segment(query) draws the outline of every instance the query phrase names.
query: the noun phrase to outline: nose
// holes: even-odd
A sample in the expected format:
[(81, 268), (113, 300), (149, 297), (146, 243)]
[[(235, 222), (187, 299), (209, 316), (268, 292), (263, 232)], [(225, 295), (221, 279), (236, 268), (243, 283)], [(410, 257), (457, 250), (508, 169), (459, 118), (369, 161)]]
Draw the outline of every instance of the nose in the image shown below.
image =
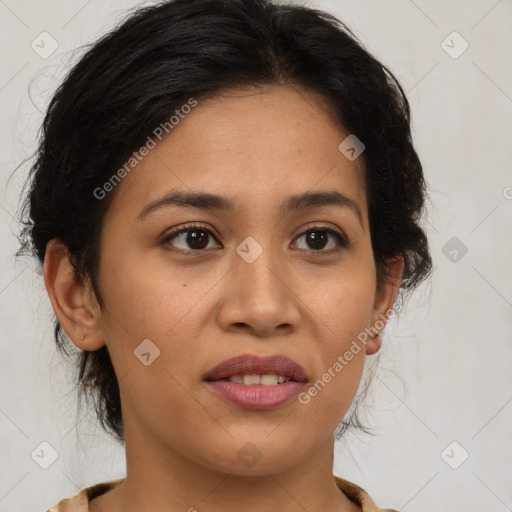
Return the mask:
[(294, 292), (294, 274), (283, 259), (275, 252), (265, 249), (256, 260), (251, 263), (247, 262), (235, 252), (232, 269), (227, 278), (223, 299), (219, 308), (217, 320), (225, 331), (244, 330), (256, 336), (263, 337), (274, 336), (287, 333), (296, 329), (301, 319), (301, 315), (299, 310), (300, 300)]

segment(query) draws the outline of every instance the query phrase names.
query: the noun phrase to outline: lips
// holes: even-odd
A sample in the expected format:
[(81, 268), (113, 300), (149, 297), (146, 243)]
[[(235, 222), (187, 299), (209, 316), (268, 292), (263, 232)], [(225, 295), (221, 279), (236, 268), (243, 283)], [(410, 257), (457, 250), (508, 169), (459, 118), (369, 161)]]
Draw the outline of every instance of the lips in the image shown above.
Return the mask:
[(258, 411), (271, 410), (284, 406), (294, 400), (304, 388), (308, 379), (305, 369), (290, 359), (283, 356), (271, 356), (263, 357), (252, 355), (243, 355), (225, 361), (214, 368), (205, 376), (204, 381), (206, 388), (216, 396), (236, 407)]
[(248, 375), (273, 375), (282, 376), (290, 380), (303, 383), (308, 381), (306, 370), (301, 366), (290, 359), (279, 355), (263, 357), (252, 355), (243, 355), (226, 360), (214, 368), (205, 376), (204, 380), (209, 381), (217, 381), (229, 378), (233, 376)]

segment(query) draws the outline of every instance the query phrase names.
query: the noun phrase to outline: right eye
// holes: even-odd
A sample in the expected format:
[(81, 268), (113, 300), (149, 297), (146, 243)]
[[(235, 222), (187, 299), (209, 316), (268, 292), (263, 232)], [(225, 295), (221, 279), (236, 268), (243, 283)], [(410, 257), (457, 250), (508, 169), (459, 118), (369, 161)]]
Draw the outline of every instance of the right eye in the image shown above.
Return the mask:
[(183, 252), (200, 252), (203, 250), (208, 248), (208, 244), (212, 239), (217, 241), (211, 230), (208, 229), (203, 226), (195, 224), (191, 224), (189, 225), (185, 225), (166, 235), (160, 243), (166, 247), (169, 246), (176, 248), (176, 244), (170, 242), (176, 240), (181, 243), (181, 247), (177, 246), (177, 250)]

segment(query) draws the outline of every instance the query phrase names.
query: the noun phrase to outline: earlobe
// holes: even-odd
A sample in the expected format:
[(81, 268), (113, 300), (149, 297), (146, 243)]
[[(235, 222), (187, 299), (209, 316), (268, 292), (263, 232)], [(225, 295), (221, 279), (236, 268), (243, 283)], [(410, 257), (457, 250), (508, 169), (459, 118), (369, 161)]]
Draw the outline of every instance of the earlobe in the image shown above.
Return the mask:
[(84, 281), (79, 278), (70, 260), (69, 252), (65, 245), (56, 238), (47, 243), (43, 272), (45, 286), (54, 311), (61, 326), (75, 346), (81, 349), (89, 351), (97, 350), (105, 344), (98, 324), (98, 312), (88, 299), (89, 289)]
[(389, 276), (386, 283), (382, 284), (378, 289), (376, 293), (374, 307), (372, 323), (370, 330), (371, 334), (366, 345), (366, 354), (371, 355), (375, 353), (380, 349), (382, 341), (381, 338), (381, 333), (385, 326), (389, 318), (397, 296), (400, 287), (404, 266), (404, 259), (401, 254), (388, 262), (387, 267)]
[[(381, 340), (380, 333), (374, 333), (376, 334), (371, 334), (366, 342), (366, 355), (372, 355), (376, 353), (380, 350), (381, 344)], [(373, 328), (372, 327), (371, 332), (375, 332)]]

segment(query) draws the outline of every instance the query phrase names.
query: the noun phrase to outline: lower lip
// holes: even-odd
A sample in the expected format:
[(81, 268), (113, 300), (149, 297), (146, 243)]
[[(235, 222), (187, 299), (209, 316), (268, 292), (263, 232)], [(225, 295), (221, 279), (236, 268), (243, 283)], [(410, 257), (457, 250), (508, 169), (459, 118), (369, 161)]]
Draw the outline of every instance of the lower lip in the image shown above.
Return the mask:
[(304, 386), (304, 383), (293, 381), (289, 381), (281, 384), (268, 386), (262, 385), (247, 385), (239, 383), (235, 383), (228, 381), (221, 380), (217, 381), (208, 381), (207, 384), (213, 391), (225, 399), (234, 404), (247, 409), (264, 410), (276, 408), (291, 401), (300, 393)]

